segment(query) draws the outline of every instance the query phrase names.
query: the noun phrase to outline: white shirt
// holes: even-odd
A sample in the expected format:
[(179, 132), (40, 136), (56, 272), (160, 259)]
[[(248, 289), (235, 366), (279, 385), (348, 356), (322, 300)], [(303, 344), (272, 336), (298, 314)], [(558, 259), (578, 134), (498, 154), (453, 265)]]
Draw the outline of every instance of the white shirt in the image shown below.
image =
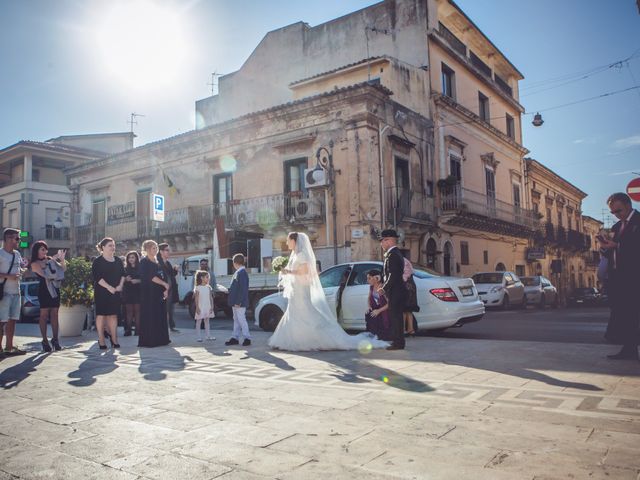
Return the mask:
[[(14, 250), (13, 254), (8, 252), (4, 248), (0, 248), (0, 273), (6, 274), (9, 273), (16, 274), (20, 271), (22, 258), (18, 251)], [(8, 294), (17, 294), (20, 292), (18, 279), (14, 278), (7, 278), (4, 287), (4, 292)], [(13, 256), (16, 256), (10, 273), (9, 270)], [(0, 283), (4, 282), (6, 279), (2, 279)]]

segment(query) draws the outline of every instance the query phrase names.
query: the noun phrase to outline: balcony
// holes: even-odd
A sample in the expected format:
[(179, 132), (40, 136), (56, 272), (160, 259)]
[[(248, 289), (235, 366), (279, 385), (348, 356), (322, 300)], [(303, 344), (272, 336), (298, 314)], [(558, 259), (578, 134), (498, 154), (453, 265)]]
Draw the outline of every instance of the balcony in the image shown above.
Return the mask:
[(68, 241), (70, 238), (70, 227), (65, 227), (57, 228), (52, 225), (45, 225), (45, 240), (55, 240)]
[(470, 51), (469, 54), (469, 58), (472, 65), (476, 67), (479, 71), (489, 78), (492, 79), (492, 71), (490, 67), (480, 59), (477, 55)]
[(585, 252), (584, 257), (583, 257), (587, 266), (590, 267), (596, 267), (599, 265), (600, 261), (600, 252), (596, 250), (596, 251)]
[(106, 236), (111, 237), (118, 241), (140, 241), (158, 236), (169, 236), (207, 234), (213, 232), (216, 218), (222, 217), (226, 227), (238, 229), (260, 229), (265, 230), (279, 224), (298, 224), (325, 223), (324, 192), (313, 192), (305, 198), (300, 191), (291, 193), (231, 201), (223, 203), (186, 207), (165, 212), (165, 222), (154, 222), (147, 218), (140, 218), (122, 222), (103, 225), (88, 225), (76, 227), (76, 236), (75, 241), (77, 246), (93, 246)]
[(388, 223), (398, 225), (403, 222), (407, 223), (422, 224), (433, 224), (436, 218), (434, 204), (434, 199), (420, 192), (412, 191), (407, 188), (397, 187), (390, 187), (386, 189), (385, 200), (386, 219)]
[(501, 201), (489, 196), (463, 188), (459, 184), (451, 186), (446, 186), (440, 190), (440, 215), (454, 217), (447, 222), (454, 224), (487, 231), (498, 232), (528, 238), (539, 228), (539, 221), (536, 213), (518, 206)]
[(498, 75), (494, 73), (494, 78), (496, 83), (501, 90), (510, 96), (513, 97), (513, 91), (512, 87), (510, 87), (506, 80), (505, 80)]
[(465, 57), (467, 56), (467, 49), (465, 44), (460, 40), (446, 27), (441, 23), (439, 23), (438, 33), (447, 41), (451, 48), (460, 54)]

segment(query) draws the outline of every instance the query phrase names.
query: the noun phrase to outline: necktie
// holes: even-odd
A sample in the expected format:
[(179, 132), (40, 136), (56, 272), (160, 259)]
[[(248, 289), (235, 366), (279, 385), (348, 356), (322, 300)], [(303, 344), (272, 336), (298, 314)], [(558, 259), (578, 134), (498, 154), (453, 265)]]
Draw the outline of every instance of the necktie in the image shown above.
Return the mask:
[(619, 237), (622, 236), (622, 235), (625, 230), (627, 224), (627, 220), (622, 220), (622, 224), (620, 229), (619, 232)]

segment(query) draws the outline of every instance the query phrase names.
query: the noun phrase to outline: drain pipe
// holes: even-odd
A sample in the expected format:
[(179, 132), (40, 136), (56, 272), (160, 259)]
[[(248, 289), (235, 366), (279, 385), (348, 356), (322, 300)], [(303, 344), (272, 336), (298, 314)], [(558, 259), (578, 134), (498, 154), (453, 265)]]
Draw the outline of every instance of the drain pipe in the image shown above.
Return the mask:
[(381, 130), (380, 125), (381, 125), (379, 121), (378, 128), (379, 165), (379, 169), (380, 207), (381, 230), (385, 230), (386, 215), (384, 201), (384, 193), (385, 189), (384, 184), (384, 169), (382, 149), (382, 141), (383, 135), (386, 130), (392, 126), (386, 125)]

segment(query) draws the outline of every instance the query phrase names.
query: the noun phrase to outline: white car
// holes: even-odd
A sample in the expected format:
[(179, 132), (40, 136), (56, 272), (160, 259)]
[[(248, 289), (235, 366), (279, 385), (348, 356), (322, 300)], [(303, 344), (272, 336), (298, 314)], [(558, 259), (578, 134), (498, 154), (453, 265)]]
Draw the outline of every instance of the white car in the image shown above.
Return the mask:
[(495, 272), (483, 272), (474, 274), (472, 278), (476, 286), (480, 298), (487, 307), (499, 307), (506, 309), (515, 305), (524, 308), (526, 305), (527, 299), (525, 295), (525, 289), (523, 284), (515, 273), (506, 271), (499, 271)]
[[(417, 289), (417, 298), (420, 311), (415, 313), (418, 329), (444, 329), (456, 325), (480, 320), (485, 312), (485, 306), (479, 298), (473, 281), (468, 278), (443, 277), (421, 270), (415, 270), (414, 277)], [(340, 314), (338, 320), (343, 328), (349, 330), (365, 330), (365, 313), (368, 308), (369, 285), (367, 283), (367, 272), (371, 270), (382, 270), (382, 263), (375, 261), (340, 264), (330, 268), (320, 274), (320, 279), (328, 302), (334, 313), (340, 303)], [(280, 292), (261, 298), (254, 312), (255, 324), (268, 331), (274, 330), (287, 307), (288, 301)]]
[(558, 307), (558, 295), (556, 287), (553, 286), (550, 280), (543, 276), (532, 276), (528, 277), (521, 277), (520, 279), (525, 287), (525, 292), (527, 303), (535, 305), (539, 308), (544, 308), (546, 305), (550, 305), (554, 307)]

